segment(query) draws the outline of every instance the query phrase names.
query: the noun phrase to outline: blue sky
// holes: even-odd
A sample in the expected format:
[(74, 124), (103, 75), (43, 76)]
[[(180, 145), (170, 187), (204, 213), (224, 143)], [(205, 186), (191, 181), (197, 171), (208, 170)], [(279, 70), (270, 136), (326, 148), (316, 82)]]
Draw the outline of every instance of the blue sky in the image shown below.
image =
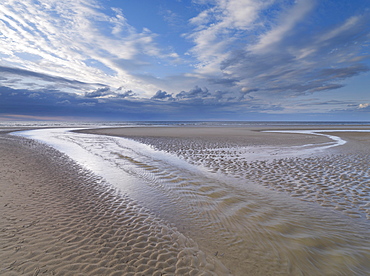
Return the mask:
[(323, 120), (370, 121), (370, 2), (366, 0), (353, 1), (341, 0), (332, 1), (296, 0), (136, 0), (3, 0), (0, 4), (0, 120), (27, 120), (31, 119), (62, 120), (230, 120)]

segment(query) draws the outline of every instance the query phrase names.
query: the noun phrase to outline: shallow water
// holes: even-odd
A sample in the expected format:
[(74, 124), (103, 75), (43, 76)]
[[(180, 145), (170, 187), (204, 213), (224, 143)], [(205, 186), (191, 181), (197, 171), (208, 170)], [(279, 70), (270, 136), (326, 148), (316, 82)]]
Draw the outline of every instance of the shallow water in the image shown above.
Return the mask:
[[(177, 228), (180, 232), (196, 241), (203, 251), (218, 258), (236, 275), (366, 275), (370, 270), (370, 233), (366, 217), (369, 213), (369, 174), (367, 156), (357, 156), (357, 167), (364, 165), (355, 173), (349, 161), (342, 157), (315, 157), (296, 159), (279, 159), (270, 162), (246, 160), (252, 149), (205, 149), (196, 156), (190, 151), (181, 158), (171, 153), (156, 150), (152, 147), (128, 139), (70, 132), (65, 129), (22, 131), (19, 135), (39, 140), (52, 145), (95, 173), (103, 177), (122, 192)], [(316, 146), (310, 145), (301, 148), (305, 156), (316, 151), (321, 147), (332, 146), (343, 141), (337, 140), (330, 144)], [(293, 154), (278, 148), (270, 148), (264, 151), (266, 156)], [(335, 186), (338, 179), (342, 179), (343, 185)], [(259, 149), (259, 156), (263, 156), (263, 149)], [(297, 148), (293, 152), (297, 156)], [(298, 200), (303, 197), (306, 201)], [(355, 178), (357, 183), (353, 184)]]

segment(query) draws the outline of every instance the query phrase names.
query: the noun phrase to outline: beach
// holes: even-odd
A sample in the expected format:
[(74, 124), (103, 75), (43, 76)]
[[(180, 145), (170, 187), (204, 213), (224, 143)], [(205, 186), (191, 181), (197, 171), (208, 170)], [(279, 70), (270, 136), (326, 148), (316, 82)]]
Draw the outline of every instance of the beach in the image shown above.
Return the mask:
[[(287, 193), (294, 197), (332, 207), (344, 211), (348, 216), (370, 218), (370, 210), (367, 205), (369, 198), (369, 174), (370, 132), (361, 132), (370, 129), (366, 127), (342, 127), (324, 126), (312, 128), (295, 126), (294, 128), (280, 127), (209, 127), (205, 128), (197, 127), (145, 127), (84, 130), (85, 133), (109, 135), (129, 138), (152, 146), (156, 149), (170, 152), (182, 157), (192, 164), (205, 166), (213, 171), (254, 182), (274, 190)], [(315, 130), (330, 134), (335, 137), (342, 137), (346, 144), (339, 147), (330, 145), (321, 147), (316, 145), (325, 145), (331, 141), (330, 137), (303, 133), (294, 134), (289, 131)]]
[(187, 238), (165, 222), (154, 216), (140, 205), (102, 184), (103, 180), (86, 171), (57, 151), (32, 141), (20, 138), (1, 135), (0, 140), (1, 161), (0, 176), (1, 193), (0, 197), (1, 215), (0, 222), (1, 228), (0, 275), (7, 275), (203, 275), (211, 275), (216, 272), (220, 275), (229, 272), (214, 258), (210, 258), (203, 253), (192, 240)]
[[(1, 164), (1, 190), (0, 205), (3, 209), (1, 219), (1, 275), (8, 275), (246, 275), (364, 275), (370, 271), (370, 243), (369, 239), (370, 203), (370, 132), (343, 132), (343, 130), (369, 130), (369, 126), (255, 127), (139, 127), (83, 129), (78, 133), (65, 136), (83, 149), (113, 163), (115, 168), (136, 179), (118, 175), (121, 182), (130, 180), (133, 184), (122, 187), (113, 185), (117, 177), (110, 179), (95, 173), (59, 151), (30, 139), (2, 134), (0, 138)], [(267, 131), (321, 130), (331, 130), (321, 133), (272, 133)], [(332, 135), (342, 139), (333, 142)]]

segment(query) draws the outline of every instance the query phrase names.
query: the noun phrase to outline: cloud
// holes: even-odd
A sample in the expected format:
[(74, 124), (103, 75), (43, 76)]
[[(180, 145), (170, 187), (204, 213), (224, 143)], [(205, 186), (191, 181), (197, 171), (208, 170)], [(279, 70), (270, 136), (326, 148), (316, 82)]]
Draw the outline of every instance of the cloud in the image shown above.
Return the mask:
[(66, 116), (47, 116), (49, 117), (43, 116), (38, 116), (19, 114), (0, 114), (0, 120), (5, 121), (59, 121), (74, 120), (77, 118), (74, 116), (70, 116), (72, 117)]
[[(73, 79), (69, 79), (61, 77), (56, 76), (52, 76), (48, 74), (40, 73), (32, 71), (19, 68), (3, 66), (0, 66), (0, 72), (7, 75), (12, 75), (26, 77), (30, 77), (40, 79), (45, 81), (70, 84), (82, 86), (83, 85), (89, 85), (91, 84), (85, 82), (79, 81)], [(95, 83), (94, 85), (101, 85), (103, 84), (99, 84)]]
[[(122, 92), (119, 93), (111, 91), (111, 88), (109, 87), (106, 87), (102, 88), (98, 88), (98, 89), (91, 92), (86, 92), (84, 95), (85, 98), (96, 98), (100, 99), (113, 98), (121, 98), (119, 99), (134, 97), (136, 94), (131, 90), (126, 91), (122, 93)], [(117, 91), (121, 91), (123, 89), (117, 89)]]
[(172, 28), (177, 30), (180, 29), (178, 28), (183, 29), (186, 24), (182, 18), (179, 14), (169, 9), (161, 9), (160, 14), (163, 18), (169, 25)]
[(156, 35), (146, 28), (139, 31), (129, 24), (120, 9), (116, 8), (111, 9), (103, 6), (99, 1), (91, 0), (73, 0), (59, 1), (55, 0), (36, 2), (31, 0), (20, 1), (10, 1), (0, 4), (0, 27), (2, 31), (2, 37), (0, 41), (0, 54), (2, 54), (2, 64), (7, 67), (15, 67), (28, 72), (34, 72), (33, 77), (38, 78), (43, 75), (55, 76), (61, 80), (73, 80), (84, 83), (101, 83), (113, 87), (120, 87), (123, 83), (130, 89), (142, 91), (141, 81), (135, 79), (130, 70), (134, 64), (148, 65), (147, 60), (151, 58), (159, 59), (163, 62), (173, 59), (175, 53), (161, 50), (154, 41)]
[(219, 64), (224, 60), (228, 58), (231, 50), (235, 47), (234, 45), (244, 38), (250, 31), (255, 30), (259, 20), (259, 12), (271, 5), (272, 1), (235, 0), (217, 0), (213, 1), (203, 1), (212, 6), (208, 9), (204, 10), (195, 17), (188, 21), (195, 26), (195, 30), (187, 34), (187, 38), (193, 41), (196, 45), (188, 52), (196, 57), (199, 62), (196, 67), (198, 72), (202, 74), (212, 74), (216, 72)]
[(370, 103), (362, 103), (364, 104), (359, 104), (358, 107), (360, 109), (370, 109), (369, 106), (370, 108)]
[[(360, 113), (369, 112), (369, 103), (356, 103), (356, 101), (330, 101), (308, 100), (305, 104), (295, 99), (267, 102), (253, 97), (246, 91), (236, 96), (226, 91), (211, 91), (205, 88), (196, 87), (186, 92), (187, 98), (174, 97), (165, 91), (157, 91), (157, 96), (152, 99), (148, 99), (133, 97), (119, 97), (97, 98), (55, 91), (38, 91), (22, 89), (13, 89), (5, 87), (0, 87), (0, 117), (12, 119), (16, 118), (67, 118), (88, 118), (92, 120), (208, 120), (246, 120), (272, 120), (288, 118), (283, 114), (294, 114), (294, 120), (310, 118), (309, 113), (315, 112), (320, 115), (341, 112), (345, 114), (356, 110)], [(29, 96), (37, 93), (37, 97)], [(328, 113), (328, 108), (333, 111)], [(238, 97), (244, 97), (240, 101)], [(297, 112), (304, 115), (297, 115)]]
[(128, 90), (128, 91), (123, 92), (125, 93), (115, 93), (116, 97), (121, 98), (129, 98), (134, 97), (136, 96), (136, 92), (135, 94), (132, 90)]
[(80, 106), (85, 107), (92, 107), (96, 105), (98, 103), (92, 102), (82, 102), (77, 104)]
[(297, 1), (294, 6), (281, 14), (280, 22), (269, 31), (260, 35), (257, 43), (250, 46), (248, 49), (256, 53), (267, 52), (275, 51), (278, 44), (284, 42), (284, 39), (290, 35), (298, 24), (303, 21), (308, 13), (313, 9), (315, 2), (314, 0), (303, 0)]
[[(238, 79), (240, 84), (257, 87), (261, 93), (269, 94), (273, 96), (269, 91), (273, 91), (275, 95), (297, 95), (335, 89), (343, 87), (342, 81), (346, 79), (360, 74), (369, 71), (369, 67), (353, 59), (353, 54), (362, 52), (362, 46), (366, 41), (366, 37), (357, 37), (359, 25), (352, 29), (352, 35), (351, 40), (347, 35), (345, 39), (341, 40), (337, 39), (331, 41), (327, 40), (325, 44), (319, 46), (315, 36), (305, 39), (305, 45), (291, 44), (290, 39), (280, 41), (275, 50), (278, 53), (271, 52), (235, 51), (229, 59), (223, 61), (221, 65), (221, 70), (226, 71), (228, 76)], [(298, 53), (302, 53), (302, 47), (316, 49), (303, 57)], [(337, 51), (328, 50), (337, 48), (341, 49)], [(350, 39), (353, 43), (347, 44)]]
[[(229, 86), (229, 91), (235, 95), (239, 94), (244, 87), (250, 87), (254, 97), (262, 99), (286, 97), (294, 97), (341, 88), (345, 86), (344, 80), (363, 73), (369, 71), (369, 66), (362, 62), (370, 60), (365, 52), (370, 39), (370, 32), (367, 27), (370, 23), (367, 12), (356, 15), (341, 14), (342, 18), (336, 22), (331, 22), (331, 11), (320, 2), (304, 0), (289, 3), (276, 1), (249, 1), (217, 0), (213, 1), (202, 1), (202, 4), (206, 3), (211, 6), (189, 21), (195, 26), (194, 31), (186, 36), (196, 44), (189, 52), (197, 58), (196, 75), (200, 79), (206, 78), (210, 86), (214, 85)], [(327, 21), (320, 21), (318, 26), (315, 21), (320, 10), (326, 10)], [(242, 13), (249, 13), (248, 17), (242, 15)]]
[(155, 100), (164, 100), (173, 101), (174, 99), (170, 93), (169, 95), (166, 91), (158, 90), (155, 95), (150, 99)]
[[(218, 91), (211, 93), (205, 88), (196, 87), (187, 92), (181, 91), (183, 97), (185, 93), (187, 98), (173, 97), (165, 91), (157, 91), (157, 96), (152, 99), (136, 98), (128, 96), (123, 98), (118, 97), (99, 98), (54, 91), (51, 93), (48, 91), (37, 91), (37, 98), (32, 96), (36, 94), (35, 90), (19, 89), (13, 89), (6, 87), (0, 87), (0, 116), (15, 114), (27, 116), (38, 116), (53, 117), (64, 116), (87, 117), (92, 119), (137, 120), (152, 120), (156, 119), (161, 120), (172, 118), (176, 120), (197, 119), (202, 118), (206, 119), (225, 118), (225, 114), (232, 117), (236, 114), (229, 109), (236, 110), (239, 115), (251, 112), (269, 111), (281, 109), (278, 105), (267, 105), (260, 102), (251, 100), (246, 106), (244, 102), (239, 102), (234, 99), (228, 101), (228, 93)], [(132, 91), (127, 91), (128, 95), (132, 95)], [(198, 114), (200, 109), (203, 114)]]
[(187, 99), (202, 98), (206, 98), (206, 97), (211, 95), (207, 88), (201, 88), (197, 86), (187, 92), (186, 91), (182, 91), (176, 95), (176, 98), (179, 99)]
[(100, 88), (92, 92), (86, 92), (84, 96), (87, 98), (98, 98), (103, 97), (109, 95), (111, 95), (111, 92), (109, 87), (104, 87), (106, 88)]
[(40, 96), (40, 94), (36, 93), (31, 93), (33, 94), (29, 94), (28, 97), (31, 98), (39, 98)]
[(56, 103), (59, 105), (69, 105), (72, 103), (68, 100), (64, 100)]
[[(172, 26), (178, 25), (191, 13), (191, 18), (178, 33), (154, 33), (153, 29), (161, 31), (161, 24), (136, 28), (120, 8), (107, 6), (109, 1), (90, 0), (42, 1), (25, 0), (21, 1), (3, 1), (0, 5), (0, 78), (2, 107), (8, 110), (12, 107), (16, 110), (26, 109), (27, 105), (50, 115), (52, 111), (82, 114), (98, 113), (114, 115), (126, 113), (137, 119), (141, 111), (152, 116), (156, 112), (182, 114), (186, 109), (201, 112), (209, 112), (215, 117), (217, 112), (230, 114), (288, 112), (295, 108), (288, 106), (293, 103), (302, 110), (307, 107), (298, 104), (313, 95), (322, 99), (315, 102), (331, 104), (312, 105), (336, 109), (345, 108), (343, 104), (334, 104), (333, 99), (344, 90), (350, 78), (359, 78), (370, 70), (368, 48), (370, 40), (370, 16), (365, 4), (342, 3), (338, 5), (336, 1), (233, 0), (193, 0), (187, 4), (187, 12), (182, 15), (176, 5), (171, 6), (172, 10), (163, 7), (159, 16)], [(369, 109), (365, 104), (353, 101), (347, 107), (360, 112)], [(178, 54), (172, 49), (180, 49)]]
[(239, 81), (238, 79), (222, 78), (213, 78), (208, 80), (211, 84), (222, 85), (222, 86), (231, 87), (236, 86)]
[(369, 67), (363, 64), (352, 64), (354, 65), (350, 65), (347, 67), (339, 68), (341, 67), (335, 68), (326, 68), (322, 70), (321, 71), (319, 75), (327, 78), (336, 79), (341, 80), (339, 79), (344, 79), (358, 75), (365, 72), (369, 71), (370, 69)]

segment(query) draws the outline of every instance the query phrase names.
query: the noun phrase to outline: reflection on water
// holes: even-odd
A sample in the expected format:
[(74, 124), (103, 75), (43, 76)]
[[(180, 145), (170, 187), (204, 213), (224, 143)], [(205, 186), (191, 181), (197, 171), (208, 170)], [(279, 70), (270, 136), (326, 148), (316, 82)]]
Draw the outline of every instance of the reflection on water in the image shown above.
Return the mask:
[[(138, 201), (157, 215), (171, 223), (181, 232), (196, 241), (202, 250), (217, 257), (236, 275), (366, 275), (370, 270), (370, 232), (367, 228), (369, 224), (365, 217), (352, 218), (332, 208), (325, 208), (314, 202), (304, 202), (287, 195), (268, 190), (260, 185), (256, 185), (257, 181), (267, 182), (280, 181), (272, 177), (281, 167), (271, 164), (260, 162), (244, 169), (250, 175), (239, 175), (244, 166), (234, 167), (232, 157), (226, 168), (221, 158), (211, 158), (216, 161), (213, 165), (224, 169), (214, 172), (199, 162), (193, 165), (169, 153), (155, 150), (149, 146), (127, 139), (69, 132), (62, 130), (37, 130), (20, 133), (23, 135), (49, 143), (70, 156), (84, 166), (100, 175), (130, 197)], [(315, 175), (310, 181), (306, 181), (307, 186), (315, 188)], [(361, 199), (368, 200), (369, 190), (364, 190)], [(302, 187), (301, 193), (305, 194), (309, 188)], [(304, 174), (300, 179), (306, 179)], [(220, 153), (214, 152), (216, 156)]]

